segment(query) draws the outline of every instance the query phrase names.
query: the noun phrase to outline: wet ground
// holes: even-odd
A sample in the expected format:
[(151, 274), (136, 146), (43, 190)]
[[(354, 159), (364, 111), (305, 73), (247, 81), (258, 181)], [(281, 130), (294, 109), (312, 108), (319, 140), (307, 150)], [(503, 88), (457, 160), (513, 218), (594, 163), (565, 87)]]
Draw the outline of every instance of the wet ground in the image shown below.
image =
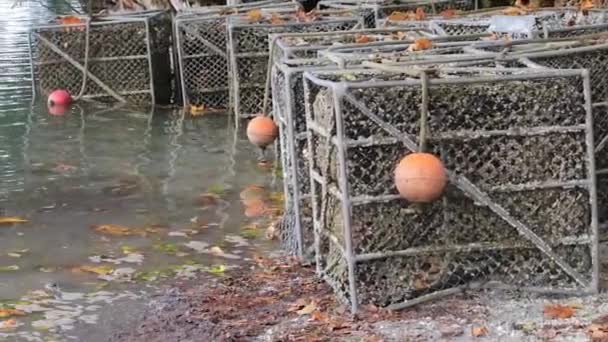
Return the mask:
[(88, 337), (95, 332), (107, 336), (112, 324), (106, 320), (101, 323), (98, 315), (106, 310), (116, 311), (125, 316), (135, 316), (140, 308), (125, 302), (142, 303), (156, 285), (166, 279), (189, 278), (201, 272), (217, 276), (246, 261), (254, 251), (269, 250), (272, 246), (265, 236), (265, 228), (281, 213), (282, 195), (274, 190), (280, 182), (272, 168), (258, 165), (256, 152), (242, 136), (235, 135), (225, 115), (211, 115), (200, 118), (188, 118), (178, 111), (160, 110), (150, 111), (81, 104), (62, 116), (51, 115), (44, 106), (37, 106), (0, 118), (2, 164), (0, 202), (2, 209), (0, 231), (0, 340), (17, 335), (21, 338), (53, 337), (78, 340), (84, 332)]
[(271, 259), (257, 258), (250, 269), (226, 272), (222, 277), (202, 278), (196, 283), (175, 284), (164, 290), (164, 294), (152, 300), (143, 318), (125, 324), (109, 340), (113, 342), (199, 341), (266, 341), (270, 342), (287, 341), (399, 342), (412, 341), (608, 341), (608, 298), (606, 294), (582, 297), (539, 296), (528, 293), (497, 291), (474, 291), (462, 293), (437, 301), (395, 312), (388, 311), (371, 306), (365, 306), (353, 317), (344, 305), (336, 300), (328, 286), (314, 277), (314, 270), (283, 259)]

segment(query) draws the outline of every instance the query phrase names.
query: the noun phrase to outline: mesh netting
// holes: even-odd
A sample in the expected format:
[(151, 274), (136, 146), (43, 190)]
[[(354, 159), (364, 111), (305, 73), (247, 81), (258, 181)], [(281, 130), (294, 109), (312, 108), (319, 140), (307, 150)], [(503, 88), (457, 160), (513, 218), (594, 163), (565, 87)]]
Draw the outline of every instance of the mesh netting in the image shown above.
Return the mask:
[(262, 112), (266, 78), (268, 68), (269, 44), (268, 35), (287, 32), (319, 32), (349, 30), (361, 25), (361, 18), (355, 15), (351, 17), (322, 17), (312, 22), (287, 22), (280, 24), (251, 24), (239, 18), (232, 18), (229, 27), (230, 51), (231, 63), (230, 67), (234, 81), (231, 85), (232, 97), (234, 104), (233, 108), (236, 116), (242, 118), (250, 117)]
[[(106, 89), (111, 90), (130, 102), (137, 103), (168, 103), (171, 93), (171, 66), (169, 54), (169, 48), (171, 44), (171, 34), (170, 17), (165, 13), (158, 13), (140, 17), (127, 17), (123, 20), (118, 19), (92, 23), (90, 27), (88, 65), (89, 74), (83, 96), (100, 101), (116, 101)], [(80, 94), (83, 78), (83, 67), (85, 63), (85, 45), (86, 31), (85, 26), (67, 26), (57, 25), (40, 27), (33, 30), (33, 39), (36, 56), (34, 62), (34, 70), (38, 88), (45, 94), (55, 89), (66, 89), (73, 94)]]
[[(319, 240), (317, 258), (319, 270), (340, 296), (355, 304), (368, 303), (384, 306), (397, 306), (410, 300), (460, 287), (500, 285), (512, 288), (533, 288), (546, 292), (573, 291), (596, 291), (595, 207), (590, 156), (591, 115), (585, 110), (591, 99), (585, 94), (583, 73), (579, 71), (534, 71), (530, 69), (494, 69), (439, 70), (428, 87), (429, 129), (429, 150), (440, 157), (451, 174), (449, 187), (441, 200), (425, 205), (409, 203), (398, 196), (393, 181), (394, 168), (399, 159), (416, 147), (423, 91), (422, 82), (414, 79), (404, 80), (403, 75), (374, 72), (317, 72), (305, 77), (305, 94), (308, 107), (312, 172), (313, 218)], [(352, 82), (339, 99), (334, 103), (334, 82), (354, 80), (365, 83)]]

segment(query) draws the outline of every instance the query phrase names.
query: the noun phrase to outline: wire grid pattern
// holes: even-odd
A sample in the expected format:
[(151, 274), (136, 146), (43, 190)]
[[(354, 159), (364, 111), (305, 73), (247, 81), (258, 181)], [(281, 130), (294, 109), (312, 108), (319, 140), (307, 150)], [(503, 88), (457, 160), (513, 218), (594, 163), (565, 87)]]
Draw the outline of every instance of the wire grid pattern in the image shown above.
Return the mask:
[[(515, 34), (500, 32), (495, 32), (498, 37), (507, 36), (513, 39), (536, 38), (566, 37), (589, 33), (603, 32), (608, 19), (606, 10), (598, 9), (587, 11), (580, 11), (576, 9), (544, 9), (537, 12), (531, 13), (535, 18), (535, 23), (530, 34)], [(423, 21), (396, 21), (382, 20), (381, 27), (419, 27), (431, 29), (434, 34), (441, 35), (455, 36), (473, 34), (490, 33), (492, 15), (501, 14), (500, 12), (491, 12), (486, 14), (473, 13), (469, 15), (464, 15), (448, 19), (429, 18)]]
[(229, 95), (229, 88), (227, 44), (227, 33), (226, 26), (227, 16), (214, 15), (191, 18), (179, 19), (175, 20), (180, 66), (180, 77), (182, 84), (182, 93), (184, 105), (203, 106), (207, 108), (228, 108), (230, 102)]
[(350, 302), (353, 312), (363, 303), (395, 307), (403, 306), (415, 299), (423, 300), (452, 293), (456, 289), (494, 286), (554, 293), (595, 293), (598, 287), (597, 216), (589, 86), (589, 81), (583, 70), (537, 71), (530, 69), (484, 69), (437, 73), (428, 87), (430, 151), (440, 156), (450, 175), (450, 184), (442, 200), (426, 205), (414, 205), (399, 197), (393, 183), (394, 168), (401, 157), (415, 149), (423, 92), (423, 81), (407, 80), (396, 74), (348, 71), (347, 79), (362, 82), (344, 84), (346, 73), (305, 73), (305, 87), (317, 271), (329, 282), (340, 297)]
[(231, 91), (232, 108), (236, 118), (248, 118), (262, 112), (268, 66), (269, 50), (269, 34), (274, 34), (288, 32), (325, 32), (347, 30), (362, 26), (362, 18), (356, 15), (349, 17), (323, 17), (313, 22), (288, 22), (281, 24), (253, 24), (245, 23), (239, 18), (231, 18), (228, 26), (229, 34), (229, 47), (231, 76), (233, 80), (230, 87)]
[[(171, 41), (170, 17), (165, 13), (156, 13), (145, 16), (136, 16), (91, 23), (89, 37), (88, 76), (83, 96), (103, 102), (116, 101), (99, 83), (103, 84), (128, 101), (134, 103), (166, 103), (170, 93), (166, 88), (171, 86), (171, 76), (170, 65), (164, 68), (158, 67), (167, 63)], [(34, 71), (34, 84), (44, 95), (56, 89), (66, 89), (73, 94), (80, 93), (83, 80), (83, 69), (85, 58), (85, 46), (86, 30), (84, 25), (78, 26), (48, 25), (32, 29), (33, 50), (37, 53), (32, 62)], [(59, 49), (82, 68), (79, 69), (54, 49)], [(100, 82), (95, 81), (90, 75), (96, 77)], [(53, 49), (45, 41), (53, 45)]]
[(453, 9), (467, 11), (475, 9), (475, 1), (471, 0), (442, 0), (431, 2), (388, 1), (380, 3), (352, 3), (328, 0), (319, 2), (318, 7), (322, 9), (359, 9), (365, 12), (364, 19), (366, 27), (377, 27), (379, 22), (389, 16), (394, 12), (401, 12), (414, 11), (421, 8), (425, 13), (436, 14), (448, 9)]

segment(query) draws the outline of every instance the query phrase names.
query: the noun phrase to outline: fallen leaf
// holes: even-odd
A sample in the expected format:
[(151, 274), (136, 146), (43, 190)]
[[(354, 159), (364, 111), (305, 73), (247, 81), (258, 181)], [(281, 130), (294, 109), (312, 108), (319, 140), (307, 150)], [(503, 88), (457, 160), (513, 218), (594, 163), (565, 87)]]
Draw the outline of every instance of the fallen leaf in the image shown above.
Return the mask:
[(579, 5), (581, 10), (586, 10), (594, 8), (595, 6), (593, 2), (593, 0), (582, 0)]
[(587, 335), (591, 338), (592, 341), (607, 341), (608, 339), (608, 325), (604, 324), (592, 324), (588, 327), (587, 331)]
[[(295, 303), (291, 304), (287, 310), (289, 312), (295, 312), (300, 310), (304, 307), (306, 306), (306, 300), (304, 299), (298, 299)], [(259, 257), (257, 257), (261, 259), (263, 258)]]
[(159, 243), (161, 244), (156, 244), (152, 247), (156, 250), (164, 252), (170, 254), (174, 254), (179, 252), (179, 249), (177, 245), (172, 243)]
[(544, 306), (544, 314), (548, 317), (554, 319), (558, 318), (563, 319), (569, 318), (575, 315), (575, 308), (567, 305), (553, 304), (549, 304)]
[(501, 12), (505, 15), (513, 16), (517, 16), (526, 14), (526, 11), (520, 8), (516, 7), (509, 7), (505, 9)]
[(404, 12), (398, 11), (394, 11), (388, 16), (388, 20), (391, 21), (406, 21), (415, 20), (415, 13), (411, 12), (412, 11)]
[(284, 21), (278, 14), (274, 13), (271, 14), (270, 23), (274, 25), (279, 25), (285, 23), (285, 19)]
[(213, 247), (209, 249), (209, 251), (211, 254), (216, 255), (223, 255), (224, 253), (224, 252), (220, 247), (216, 246)]
[(315, 302), (312, 302), (305, 306), (301, 309), (295, 312), (299, 315), (309, 315), (315, 311), (317, 310), (317, 306)]
[(261, 10), (257, 9), (253, 10), (251, 10), (247, 12), (247, 17), (250, 23), (255, 23), (259, 22), (263, 19), (263, 15)]
[(200, 207), (207, 207), (215, 205), (220, 201), (220, 197), (216, 194), (210, 193), (206, 194), (202, 194), (195, 200), (195, 204)]
[(277, 228), (278, 222), (273, 222), (273, 223), (269, 225), (265, 232), (265, 237), (269, 240), (274, 240), (278, 238), (279, 234), (279, 232)]
[(0, 225), (6, 225), (15, 224), (26, 223), (29, 221), (25, 219), (20, 217), (6, 217), (0, 216)]
[(447, 9), (439, 13), (439, 15), (446, 19), (451, 18), (457, 15), (458, 13), (458, 11), (454, 9)]
[(245, 201), (254, 200), (259, 200), (263, 199), (266, 195), (266, 192), (263, 186), (254, 184), (246, 187), (241, 191), (240, 196), (241, 200)]
[(374, 40), (373, 38), (367, 35), (361, 34), (357, 34), (355, 37), (355, 42), (359, 44), (363, 44), (371, 42), (375, 41)]
[(483, 326), (477, 326), (472, 328), (472, 332), (471, 332), (473, 337), (481, 337), (485, 336), (489, 334), (489, 331), (487, 327)]
[(189, 113), (193, 116), (200, 116), (204, 115), (207, 111), (207, 108), (203, 105), (198, 106), (194, 105), (191, 105), (189, 109)]
[(111, 224), (102, 224), (93, 226), (94, 231), (101, 234), (117, 236), (126, 236), (141, 235), (144, 233), (133, 228), (119, 225)]
[(208, 271), (209, 273), (216, 274), (223, 274), (226, 270), (226, 266), (224, 265), (218, 265), (211, 267)]
[(20, 310), (8, 308), (0, 308), (0, 318), (8, 318), (18, 316), (25, 316), (27, 315), (26, 312)]
[(183, 245), (194, 250), (200, 253), (204, 253), (209, 245), (208, 243), (201, 241), (191, 241)]
[(16, 328), (18, 326), (18, 322), (14, 319), (8, 319), (10, 320), (2, 321), (0, 323), (0, 330), (4, 330)]
[(245, 216), (250, 218), (263, 216), (266, 211), (266, 204), (261, 200), (251, 200), (246, 203), (245, 213)]
[(114, 269), (108, 266), (96, 266), (85, 265), (78, 267), (74, 270), (88, 273), (93, 273), (99, 275), (107, 275), (113, 272), (115, 270)]
[(426, 14), (424, 10), (424, 9), (419, 7), (419, 8), (416, 9), (415, 14), (415, 20), (419, 21), (427, 19), (426, 18)]
[(326, 314), (318, 310), (315, 310), (311, 315), (311, 319), (315, 321), (324, 322), (329, 322), (329, 316)]
[(408, 49), (411, 51), (420, 51), (429, 49), (432, 47), (432, 43), (429, 39), (425, 38), (420, 38), (415, 40), (413, 44), (410, 45)]
[(20, 269), (19, 266), (15, 265), (12, 265), (8, 266), (0, 266), (0, 272), (7, 272), (16, 271)]
[(225, 185), (223, 184), (215, 183), (217, 184), (213, 184), (207, 189), (208, 193), (214, 194), (220, 196), (226, 193), (227, 190)]

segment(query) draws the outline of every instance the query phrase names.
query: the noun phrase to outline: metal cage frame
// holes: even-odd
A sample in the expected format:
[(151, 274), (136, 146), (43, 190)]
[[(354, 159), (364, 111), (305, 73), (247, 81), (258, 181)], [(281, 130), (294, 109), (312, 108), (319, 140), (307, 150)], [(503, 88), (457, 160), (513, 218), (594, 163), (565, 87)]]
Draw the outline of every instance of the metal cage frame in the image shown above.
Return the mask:
[[(330, 78), (344, 76), (345, 72), (304, 72), (306, 108), (311, 189), (312, 193), (317, 272), (332, 285), (340, 297), (350, 303), (352, 312), (356, 312), (360, 304), (356, 269), (360, 264), (388, 258), (413, 258), (422, 255), (445, 252), (467, 252), (495, 250), (499, 253), (510, 248), (529, 248), (548, 258), (573, 283), (565, 287), (515, 285), (491, 280), (476, 281), (470, 280), (458, 285), (421, 293), (400, 303), (394, 303), (389, 307), (397, 309), (459, 292), (466, 289), (490, 288), (513, 289), (546, 293), (577, 294), (597, 293), (599, 289), (598, 232), (591, 86), (588, 71), (580, 69), (549, 70), (506, 68), (475, 68), (471, 69), (445, 68), (437, 72), (456, 73), (459, 77), (431, 79), (423, 70), (416, 79), (394, 72), (389, 74), (397, 76), (381, 80), (363, 80), (359, 81), (337, 80)], [(455, 190), (487, 210), (527, 243), (509, 247), (506, 239), (503, 244), (473, 243), (461, 245), (415, 246), (406, 249), (359, 253), (354, 250), (354, 235), (352, 218), (356, 207), (377, 203), (391, 203), (399, 207), (400, 197), (395, 193), (376, 195), (352, 194), (346, 164), (351, 148), (397, 143), (406, 151), (418, 151), (418, 146), (411, 132), (404, 132), (382, 118), (353, 95), (354, 91), (395, 87), (413, 87), (427, 94), (432, 87), (447, 86), (460, 87), (466, 85), (544, 80), (558, 77), (574, 80), (581, 86), (579, 111), (583, 117), (577, 119), (579, 123), (566, 123), (556, 126), (536, 125), (498, 130), (447, 131), (440, 134), (437, 141), (496, 137), (506, 135), (531, 137), (554, 133), (576, 132), (584, 137), (578, 143), (584, 145), (581, 157), (586, 167), (579, 178), (566, 181), (551, 179), (542, 181), (494, 185), (504, 191), (533, 191), (554, 188), (565, 190), (573, 186), (589, 194), (578, 200), (588, 211), (588, 225), (583, 222), (585, 233), (579, 236), (557, 237), (549, 241), (536, 234), (534, 229), (497, 201), (487, 191), (487, 185), (483, 187), (456, 171), (447, 170), (448, 178)], [(355, 110), (387, 137), (379, 139), (362, 137), (357, 141), (345, 136), (345, 121), (349, 119), (343, 114), (345, 106)], [(552, 249), (565, 244), (582, 245), (589, 262), (585, 267), (585, 277)], [(315, 160), (317, 156), (315, 136), (321, 138), (324, 143), (319, 153), (329, 153), (331, 145), (335, 150), (337, 161), (331, 172), (338, 175), (337, 184), (329, 182), (327, 175), (317, 170)], [(312, 102), (317, 96), (311, 92), (313, 86), (323, 89), (330, 111), (329, 117), (319, 117)], [(342, 231), (342, 240), (325, 228), (329, 197), (336, 208), (336, 218)], [(323, 247), (331, 245), (344, 263), (327, 265), (323, 261)], [(347, 283), (343, 286), (336, 284), (329, 274), (329, 269), (339, 273)], [(376, 70), (349, 70), (347, 74), (380, 75)], [(429, 111), (429, 98), (422, 96), (421, 112)], [(446, 197), (436, 205), (447, 209)], [(402, 215), (409, 215), (407, 209)]]

